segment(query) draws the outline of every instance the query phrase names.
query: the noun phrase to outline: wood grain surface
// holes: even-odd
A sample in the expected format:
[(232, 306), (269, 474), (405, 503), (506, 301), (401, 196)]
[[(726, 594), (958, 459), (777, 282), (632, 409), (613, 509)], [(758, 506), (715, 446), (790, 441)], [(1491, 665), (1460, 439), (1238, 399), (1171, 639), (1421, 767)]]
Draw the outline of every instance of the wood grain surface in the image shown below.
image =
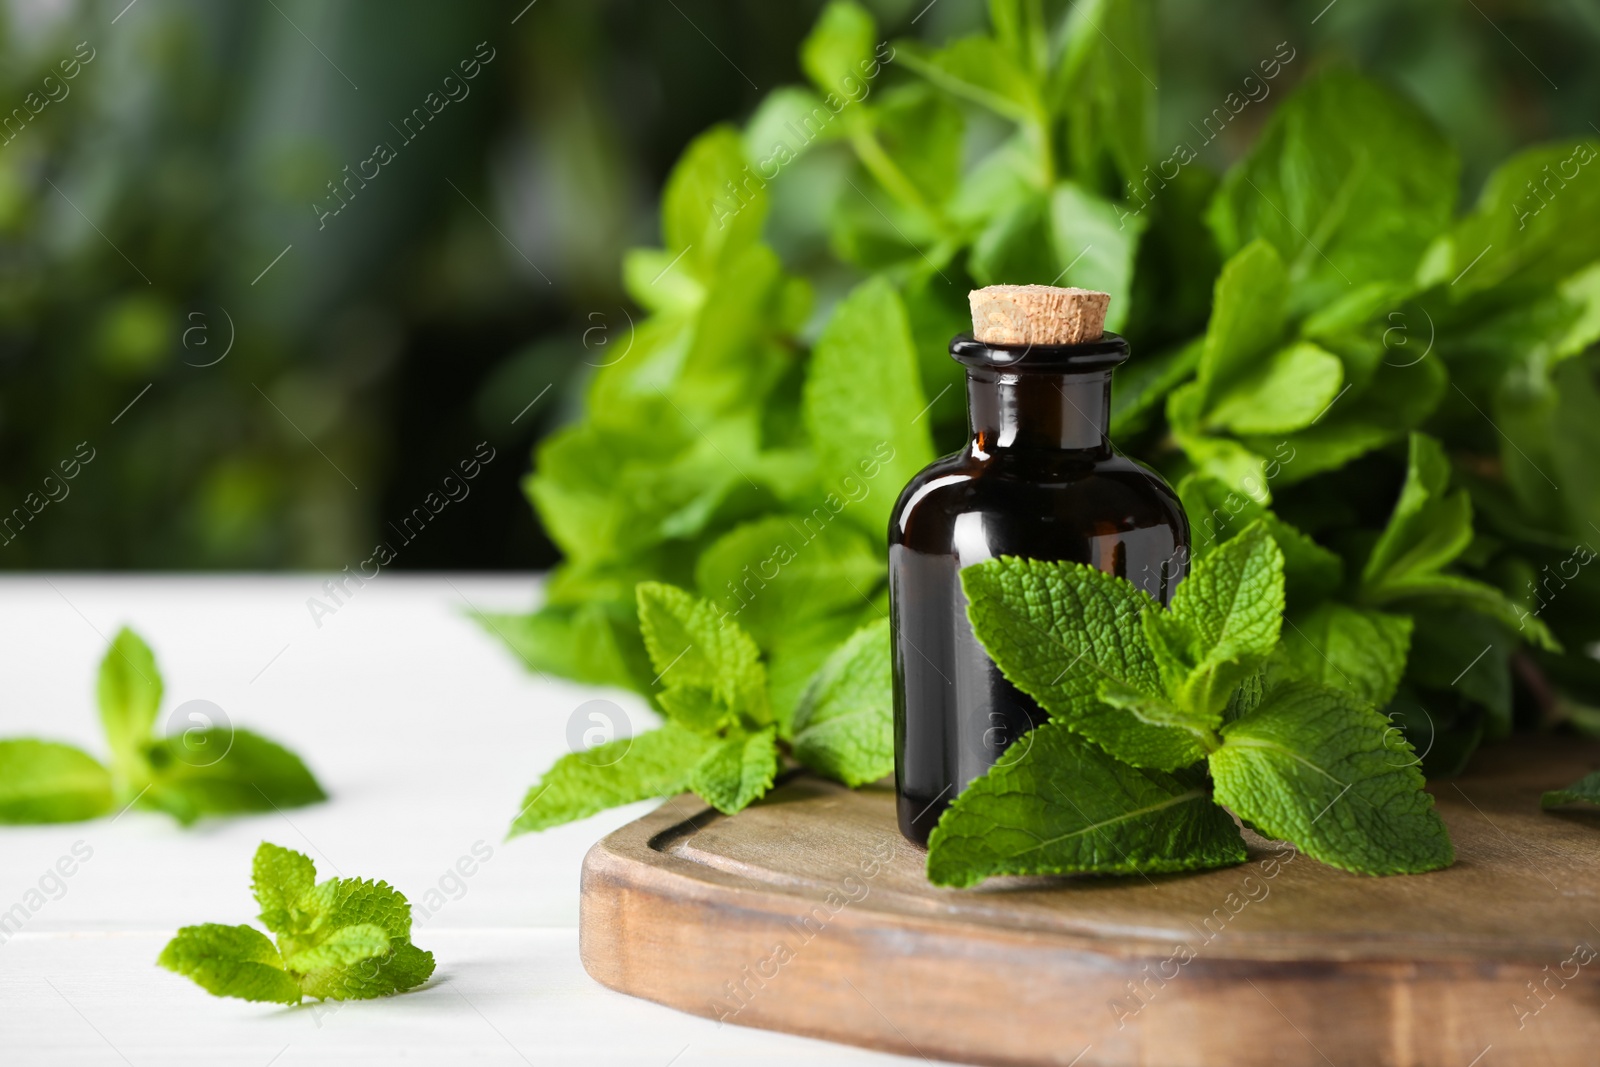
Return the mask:
[(942, 890), (926, 883), (923, 852), (900, 837), (888, 788), (848, 789), (807, 775), (796, 775), (740, 816), (722, 817), (687, 794), (596, 843), (583, 868), (579, 943), (587, 971), (613, 989), (733, 1024), (770, 1028), (930, 1058), (977, 1063), (1191, 1067), (1311, 1064), (1464, 1067), (1600, 1064), (1600, 810), (1542, 813), (1539, 794), (1600, 767), (1600, 744), (1547, 738), (1522, 740), (1481, 754), (1468, 774), (1430, 786), (1455, 842), (1459, 861), (1445, 872), (1380, 879), (1346, 874), (1249, 833), (1251, 860), (1237, 867), (1191, 875), (994, 880), (975, 890)]

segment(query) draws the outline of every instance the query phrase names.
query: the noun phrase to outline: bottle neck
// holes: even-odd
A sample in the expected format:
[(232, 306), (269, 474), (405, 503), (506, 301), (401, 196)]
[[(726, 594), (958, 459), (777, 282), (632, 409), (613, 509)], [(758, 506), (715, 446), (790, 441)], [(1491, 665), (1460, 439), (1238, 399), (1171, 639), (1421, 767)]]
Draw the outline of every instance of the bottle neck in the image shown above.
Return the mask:
[(1079, 450), (1105, 455), (1111, 452), (1109, 437), (1111, 369), (1107, 368), (1069, 373), (1041, 370), (1004, 370), (968, 365), (967, 388), (973, 452), (982, 455), (1009, 450)]

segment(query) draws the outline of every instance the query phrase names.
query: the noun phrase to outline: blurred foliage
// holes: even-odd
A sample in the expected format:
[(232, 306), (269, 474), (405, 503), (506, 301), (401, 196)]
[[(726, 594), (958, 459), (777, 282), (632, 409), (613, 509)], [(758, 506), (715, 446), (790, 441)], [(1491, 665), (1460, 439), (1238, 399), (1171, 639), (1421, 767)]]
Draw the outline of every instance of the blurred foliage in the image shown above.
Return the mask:
[[(14, 519), (0, 543), (0, 567), (338, 567), (367, 556), (389, 521), (409, 513), (481, 439), (504, 453), (474, 485), (474, 498), (398, 554), (397, 567), (545, 566), (557, 557), (517, 494), (517, 457), (535, 438), (578, 412), (591, 375), (623, 344), (632, 307), (620, 284), (619, 249), (655, 239), (654, 197), (684, 143), (717, 120), (751, 120), (773, 87), (805, 78), (795, 47), (822, 7), (741, 0), (543, 0), (539, 5), (360, 0), (203, 3), (198, 0), (8, 0), (0, 6), (0, 114), (25, 110), (0, 137), (0, 510)], [(1134, 150), (1157, 162), (1284, 40), (1298, 51), (1264, 100), (1245, 109), (1201, 153), (1200, 165), (1217, 174), (1243, 153), (1281, 97), (1319, 63), (1341, 57), (1405, 87), (1460, 149), (1465, 194), (1518, 145), (1587, 131), (1600, 17), (1583, 5), (1342, 0), (1322, 13), (1256, 0), (1201, 5), (1161, 0), (1147, 18), (1153, 32), (1143, 130), (1092, 165), (1101, 181)], [(814, 338), (829, 308), (875, 260), (838, 254), (830, 211), (851, 180), (877, 197), (840, 145), (805, 155), (773, 188), (765, 235), (789, 273), (808, 279), (816, 295), (801, 341)], [(1209, 291), (1174, 287), (1162, 272), (1193, 237), (1154, 223), (1141, 243), (1128, 325), (1150, 355), (1204, 322)], [(482, 40), (497, 51), (470, 88), (320, 232), (314, 207), (346, 165), (354, 167)], [(914, 135), (922, 118), (961, 115), (963, 157), (984, 153), (1009, 136), (1009, 119), (920, 89), (898, 68), (884, 86), (901, 93), (885, 124)], [(882, 0), (871, 5), (884, 37), (940, 44), (987, 28), (988, 11), (976, 0)], [(1197, 165), (1165, 197), (1201, 205), (1210, 194)], [(945, 444), (960, 405), (946, 395), (937, 410)], [(61, 75), (82, 41), (94, 55), (71, 80)], [(943, 348), (918, 335), (919, 354), (933, 374)], [(1535, 392), (1519, 417), (1545, 427)], [(1085, 60), (1132, 81), (1109, 56)]]
[[(1434, 773), (1455, 771), (1477, 743), (1514, 726), (1593, 718), (1600, 572), (1587, 567), (1600, 534), (1600, 498), (1590, 485), (1599, 453), (1600, 138), (1561, 138), (1491, 162), (1466, 158), (1421, 102), (1348, 63), (1317, 59), (1307, 42), (1267, 37), (1167, 150), (1159, 147), (1157, 12), (1146, 0), (991, 0), (987, 26), (946, 40), (888, 36), (864, 6), (830, 3), (798, 50), (805, 83), (773, 88), (741, 127), (717, 125), (690, 143), (661, 193), (661, 245), (628, 252), (621, 273), (641, 317), (627, 350), (591, 378), (584, 415), (540, 446), (527, 491), (565, 558), (534, 615), (492, 621), (532, 666), (591, 682), (652, 690), (633, 610), (633, 585), (651, 579), (694, 588), (749, 626), (768, 663), (780, 724), (825, 658), (883, 606), (883, 526), (894, 491), (935, 452), (959, 448), (966, 434), (961, 373), (945, 346), (967, 321), (966, 291), (993, 282), (1083, 285), (1113, 293), (1110, 327), (1126, 332), (1138, 354), (1116, 383), (1112, 436), (1179, 486), (1201, 555), (1265, 515), (1288, 558), (1287, 636), (1271, 670), (1347, 686), (1397, 717)], [(1219, 176), (1204, 161), (1218, 144), (1248, 135), (1247, 150)], [(1565, 60), (1544, 70), (1524, 53), (1531, 75), (1573, 74)]]

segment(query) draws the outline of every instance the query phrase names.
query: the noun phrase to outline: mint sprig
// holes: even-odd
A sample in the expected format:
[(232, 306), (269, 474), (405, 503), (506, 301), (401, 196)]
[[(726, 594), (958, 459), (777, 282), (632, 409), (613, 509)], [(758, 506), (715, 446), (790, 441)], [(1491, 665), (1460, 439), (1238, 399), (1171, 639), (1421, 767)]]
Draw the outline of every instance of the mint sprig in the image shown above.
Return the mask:
[(789, 755), (808, 767), (852, 785), (886, 776), (893, 768), (889, 646), (887, 622), (868, 624), (848, 640), (812, 675), (791, 728), (775, 716), (768, 674), (756, 644), (740, 625), (710, 602), (671, 585), (640, 583), (636, 592), (643, 641), (658, 675), (656, 701), (667, 721), (659, 728), (561, 757), (528, 792), (509, 832), (514, 836), (566, 823), (623, 804), (691, 790), (723, 814), (736, 814), (770, 790)]
[(209, 923), (181, 928), (158, 957), (158, 965), (190, 978), (213, 995), (297, 1005), (306, 997), (338, 1000), (367, 999), (402, 992), (425, 982), (435, 968), (433, 955), (410, 944), (411, 914), (407, 898), (384, 882), (334, 877), (317, 884), (313, 860), (300, 853), (263, 841), (253, 860), (253, 887), (263, 925), (276, 936), (275, 942), (251, 926)]
[(1000, 557), (962, 570), (973, 630), (1006, 677), (1040, 703), (1052, 719), (1016, 741), (1004, 758), (954, 800), (929, 839), (928, 875), (937, 884), (964, 886), (998, 874), (1157, 872), (1217, 866), (1242, 861), (1245, 853), (1223, 805), (1262, 834), (1285, 839), (1324, 863), (1360, 873), (1385, 874), (1434, 870), (1454, 861), (1451, 846), (1410, 748), (1389, 720), (1354, 693), (1294, 677), (1292, 665), (1274, 660), (1285, 602), (1284, 557), (1262, 519), (1198, 561), (1166, 610), (1129, 582), (1083, 565)]
[(95, 693), (111, 756), (108, 767), (74, 745), (34, 739), (0, 740), (0, 824), (68, 822), (98, 818), (128, 805), (167, 812), (186, 826), (207, 815), (227, 815), (301, 806), (327, 799), (325, 792), (298, 755), (262, 735), (225, 725), (198, 726), (164, 738), (153, 733), (165, 688), (152, 650), (134, 631), (125, 627), (117, 634), (100, 665)]

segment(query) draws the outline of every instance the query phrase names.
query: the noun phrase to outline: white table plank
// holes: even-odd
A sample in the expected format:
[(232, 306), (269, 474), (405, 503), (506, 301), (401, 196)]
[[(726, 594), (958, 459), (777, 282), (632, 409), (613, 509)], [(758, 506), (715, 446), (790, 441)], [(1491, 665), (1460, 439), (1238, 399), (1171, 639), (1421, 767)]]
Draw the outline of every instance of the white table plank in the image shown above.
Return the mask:
[[(44, 901), (0, 948), (0, 1045), (9, 1064), (342, 1064), (403, 1058), (426, 1062), (585, 1062), (687, 1067), (711, 1062), (890, 1063), (913, 1061), (696, 1019), (607, 991), (584, 975), (576, 953), (577, 884), (582, 855), (593, 840), (647, 809), (642, 805), (508, 843), (502, 837), (529, 783), (567, 747), (567, 720), (577, 705), (601, 695), (617, 701), (641, 730), (655, 721), (640, 700), (531, 675), (463, 614), (469, 603), (487, 610), (521, 610), (535, 598), (533, 577), (451, 578), (384, 574), (315, 624), (305, 601), (322, 593), (323, 576), (169, 577), (56, 576), (0, 579), (0, 736), (52, 736), (104, 754), (93, 698), (94, 671), (116, 626), (131, 622), (153, 645), (168, 686), (162, 715), (193, 698), (213, 701), (239, 726), (253, 727), (300, 752), (332, 795), (329, 803), (281, 814), (209, 822), (185, 832), (164, 816), (137, 811), (87, 824), (0, 829), (0, 912), (26, 901), (44, 878)], [(152, 962), (173, 930), (184, 923), (254, 921), (248, 864), (263, 838), (308, 852), (327, 873), (385, 878), (418, 904), (430, 888), (443, 886), (437, 913), (417, 919), (414, 940), (441, 961), (436, 979), (417, 994), (342, 1007), (283, 1009), (213, 998)], [(46, 873), (75, 846), (89, 855), (59, 887)], [(451, 871), (474, 847), (490, 856), (458, 884)]]

